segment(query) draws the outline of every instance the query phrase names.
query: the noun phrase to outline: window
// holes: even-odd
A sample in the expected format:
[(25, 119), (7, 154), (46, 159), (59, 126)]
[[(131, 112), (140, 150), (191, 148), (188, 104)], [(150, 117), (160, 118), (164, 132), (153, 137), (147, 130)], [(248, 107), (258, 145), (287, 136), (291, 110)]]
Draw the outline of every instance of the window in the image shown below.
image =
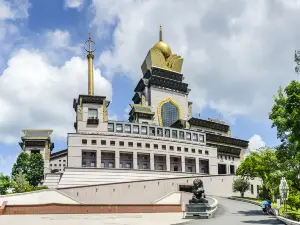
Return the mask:
[(195, 149), (190, 150), (193, 152), (191, 153), (195, 153)]
[(161, 107), (161, 115), (163, 126), (169, 127), (179, 119), (179, 115), (178, 108), (171, 102), (165, 102)]
[(61, 160), (58, 161), (61, 162)]
[(179, 171), (178, 166), (174, 166), (174, 171), (178, 171), (178, 169)]
[(115, 141), (110, 141), (110, 145), (113, 146), (115, 146)]
[(127, 124), (125, 124), (125, 133), (131, 133), (131, 125)]
[(119, 146), (124, 146), (124, 141), (119, 141)]
[(31, 150), (32, 155), (33, 154), (40, 153), (40, 150)]
[(184, 139), (184, 132), (183, 131), (179, 131), (179, 139)]
[(205, 151), (205, 155), (209, 155), (209, 153), (206, 149)]
[(161, 136), (162, 138), (163, 134), (163, 129), (161, 128), (157, 128), (157, 136)]
[(234, 161), (234, 159), (236, 158), (232, 157), (232, 161)]
[(146, 126), (142, 126), (141, 128), (141, 132), (143, 135), (147, 135), (147, 127)]
[(89, 108), (88, 111), (88, 118), (91, 119), (97, 119), (98, 117), (98, 110), (97, 109), (93, 109)]
[(101, 162), (101, 168), (104, 168), (105, 167), (105, 163), (103, 162)]
[(139, 132), (139, 126), (135, 125), (133, 125), (133, 133), (138, 134)]
[(86, 139), (82, 139), (82, 144), (87, 144), (87, 140)]
[(204, 136), (203, 135), (199, 135), (199, 142), (204, 142)]
[(154, 149), (158, 149), (158, 144), (154, 144)]
[(114, 132), (114, 124), (112, 123), (108, 123), (108, 131), (110, 132)]
[(66, 160), (63, 160), (63, 162), (66, 162)]
[(128, 146), (131, 147), (133, 147), (133, 142), (128, 142)]
[(186, 134), (186, 138), (187, 140), (191, 140), (191, 133), (187, 132)]
[(235, 174), (235, 170), (234, 165), (230, 165), (230, 174), (233, 174), (231, 175)]
[(149, 130), (149, 135), (151, 136), (155, 136), (155, 128), (154, 127), (150, 127)]
[(172, 138), (176, 138), (177, 140), (177, 131), (176, 130), (172, 130)]
[(177, 151), (181, 151), (181, 147), (177, 147)]
[(52, 164), (49, 165), (52, 166)]
[(145, 146), (146, 148), (150, 148), (150, 144), (148, 143), (146, 143)]
[(251, 194), (254, 194), (254, 188), (252, 184), (251, 185)]
[(101, 140), (101, 145), (106, 145), (106, 140)]
[(193, 134), (193, 141), (198, 141), (198, 134), (194, 133)]
[(122, 124), (116, 124), (116, 131), (119, 132), (123, 132), (123, 128)]
[(165, 129), (165, 137), (170, 137), (170, 130), (169, 129)]
[(137, 147), (142, 147), (142, 144), (141, 143), (137, 143)]
[(61, 164), (59, 164), (59, 167), (61, 167)]
[(188, 171), (186, 172), (192, 172), (192, 167), (188, 167)]
[(173, 146), (169, 146), (169, 149), (172, 151), (174, 151), (174, 147)]
[[(96, 152), (94, 151), (82, 151), (82, 167), (96, 167)], [(61, 164), (58, 165), (61, 166)]]
[(200, 154), (202, 154), (202, 150), (199, 149), (198, 152)]
[(67, 164), (63, 164), (64, 168), (66, 165)]
[(187, 152), (188, 152), (188, 148), (184, 148), (184, 151)]
[(97, 144), (97, 140), (92, 140), (92, 144), (95, 145)]
[(166, 150), (166, 145), (162, 145), (162, 150)]

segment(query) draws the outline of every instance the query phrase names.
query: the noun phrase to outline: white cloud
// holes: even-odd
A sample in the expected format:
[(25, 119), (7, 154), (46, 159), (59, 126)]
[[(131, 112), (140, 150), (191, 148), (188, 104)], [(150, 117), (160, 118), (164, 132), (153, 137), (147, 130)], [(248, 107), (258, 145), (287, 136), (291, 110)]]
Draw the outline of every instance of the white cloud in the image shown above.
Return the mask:
[(69, 46), (70, 45), (71, 37), (70, 33), (69, 32), (65, 30), (65, 31), (57, 29), (54, 31), (49, 31), (46, 33), (47, 43), (50, 47), (55, 48), (65, 48)]
[(79, 9), (83, 7), (84, 1), (85, 0), (65, 0), (65, 7), (70, 8), (79, 8)]
[(245, 152), (244, 150), (244, 157), (247, 157), (249, 154), (258, 150), (261, 148), (262, 148), (266, 147), (266, 143), (262, 140), (261, 136), (257, 134), (255, 134), (248, 140), (249, 142), (248, 148)]
[[(75, 113), (72, 107), (73, 98), (78, 97), (78, 94), (87, 94), (87, 60), (77, 57), (73, 57), (67, 61), (60, 67), (54, 65), (49, 62), (45, 54), (36, 50), (31, 50), (21, 49), (8, 61), (8, 65), (0, 77), (0, 140), (6, 143), (12, 143), (17, 141), (20, 137), (22, 129), (54, 129), (53, 135), (59, 137), (65, 137), (67, 133), (73, 130), (73, 124), (75, 120)], [(111, 83), (102, 76), (99, 69), (95, 69), (94, 73), (95, 79), (95, 94), (107, 96), (111, 100), (112, 92), (112, 88)]]
[[(285, 4), (284, 1), (270, 0), (237, 1), (233, 0), (219, 1), (164, 1), (163, 4), (160, 0), (144, 1), (133, 1), (94, 0), (92, 9), (95, 14), (93, 25), (100, 30), (98, 34), (102, 34), (102, 30), (109, 25), (116, 25), (112, 35), (113, 45), (100, 56), (99, 60), (105, 68), (107, 73), (115, 75), (124, 72), (136, 82), (141, 76), (140, 66), (148, 51), (158, 40), (158, 25), (163, 24), (163, 40), (170, 44), (172, 51), (184, 57), (183, 71), (187, 82), (192, 90), (189, 98), (194, 102), (195, 110), (201, 109), (205, 106), (213, 109), (227, 117), (234, 117), (238, 115), (249, 116), (255, 119), (266, 119), (273, 103), (273, 96), (277, 91), (279, 85), (286, 85), (291, 79), (295, 79), (293, 60), (294, 49), (299, 47), (300, 31), (297, 24), (300, 19), (300, 8)], [(291, 1), (292, 5), (296, 5), (296, 1)]]
[(109, 120), (117, 121), (118, 120), (118, 116), (115, 114), (111, 115), (109, 115)]

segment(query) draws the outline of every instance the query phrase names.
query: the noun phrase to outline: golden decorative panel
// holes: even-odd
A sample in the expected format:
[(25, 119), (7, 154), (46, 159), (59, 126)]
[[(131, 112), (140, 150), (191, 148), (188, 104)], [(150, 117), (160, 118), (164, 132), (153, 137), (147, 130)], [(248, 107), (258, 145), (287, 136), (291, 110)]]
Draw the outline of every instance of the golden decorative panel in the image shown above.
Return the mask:
[(158, 111), (158, 121), (160, 126), (163, 126), (162, 117), (161, 112), (162, 114), (162, 109), (161, 109), (164, 104), (168, 102), (172, 103), (178, 110), (178, 119), (181, 120), (182, 118), (182, 114), (180, 106), (172, 99), (169, 97), (165, 99), (160, 102), (157, 109)]
[(104, 103), (103, 106), (103, 120), (104, 122), (108, 121), (108, 108), (106, 103)]

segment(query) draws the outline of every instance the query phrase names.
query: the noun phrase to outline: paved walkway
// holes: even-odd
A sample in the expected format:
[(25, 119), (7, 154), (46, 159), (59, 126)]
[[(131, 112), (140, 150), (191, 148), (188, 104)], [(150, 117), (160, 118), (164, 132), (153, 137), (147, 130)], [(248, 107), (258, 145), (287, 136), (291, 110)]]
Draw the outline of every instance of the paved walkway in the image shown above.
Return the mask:
[(263, 214), (262, 209), (258, 206), (252, 204), (226, 199), (228, 198), (214, 197), (218, 200), (219, 204), (218, 208), (213, 217), (213, 218), (205, 220), (194, 220), (183, 224), (186, 225), (195, 225), (199, 224), (212, 225), (232, 225), (263, 224), (285, 224), (280, 221), (275, 218), (275, 217)]

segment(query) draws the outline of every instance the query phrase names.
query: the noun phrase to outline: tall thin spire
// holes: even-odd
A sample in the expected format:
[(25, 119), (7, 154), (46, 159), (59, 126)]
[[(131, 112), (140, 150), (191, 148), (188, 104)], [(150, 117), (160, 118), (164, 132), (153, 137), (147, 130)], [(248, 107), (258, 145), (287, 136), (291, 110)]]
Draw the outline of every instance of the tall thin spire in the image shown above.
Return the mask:
[(160, 24), (159, 37), (159, 41), (163, 41), (162, 36), (162, 26)]
[(87, 50), (84, 45), (84, 49), (88, 52), (87, 59), (88, 57), (88, 95), (94, 95), (94, 82), (93, 65), (93, 59), (94, 57), (93, 52), (97, 49), (92, 49), (92, 44), (96, 45), (95, 44), (94, 42), (91, 38), (89, 32), (88, 40), (85, 42), (85, 46), (88, 42), (88, 48)]

